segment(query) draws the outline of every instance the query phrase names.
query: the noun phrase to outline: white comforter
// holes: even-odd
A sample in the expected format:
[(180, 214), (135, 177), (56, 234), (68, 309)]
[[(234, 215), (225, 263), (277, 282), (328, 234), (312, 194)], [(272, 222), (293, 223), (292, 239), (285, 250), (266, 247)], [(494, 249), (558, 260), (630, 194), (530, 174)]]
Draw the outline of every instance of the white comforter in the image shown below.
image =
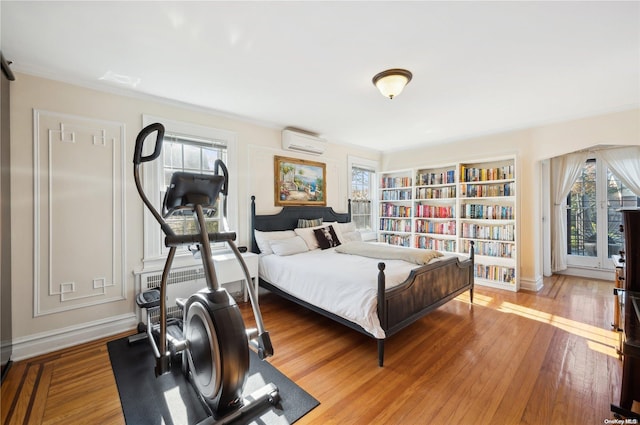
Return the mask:
[(353, 255), (336, 253), (334, 248), (324, 250), (318, 249), (294, 255), (280, 256), (273, 254), (261, 256), (259, 267), (260, 277), (296, 297), (357, 324), (377, 338), (384, 338), (385, 334), (380, 325), (377, 314), (377, 290), (378, 262), (385, 261), (386, 288), (391, 288), (405, 281), (411, 270), (419, 266), (401, 260), (381, 260)]

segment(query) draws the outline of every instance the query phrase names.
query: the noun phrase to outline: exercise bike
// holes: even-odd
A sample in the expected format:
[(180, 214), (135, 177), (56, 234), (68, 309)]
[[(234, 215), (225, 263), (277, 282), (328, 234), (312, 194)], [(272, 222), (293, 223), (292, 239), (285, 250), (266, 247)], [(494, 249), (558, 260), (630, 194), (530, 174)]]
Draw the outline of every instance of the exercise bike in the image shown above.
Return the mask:
[[(165, 244), (169, 249), (159, 288), (138, 294), (137, 304), (148, 311), (159, 308), (159, 324), (153, 325), (147, 313), (147, 335), (156, 359), (155, 373), (157, 377), (170, 371), (172, 357), (182, 355), (182, 370), (188, 377), (210, 415), (199, 424), (228, 424), (269, 405), (279, 403), (278, 388), (271, 382), (244, 399), (242, 393), (249, 371), (249, 346), (255, 349), (261, 361), (274, 354), (269, 335), (265, 329), (253, 289), (249, 284), (251, 280), (248, 269), (235, 243), (236, 233), (228, 231), (227, 221), (228, 171), (222, 160), (216, 160), (213, 175), (179, 172), (174, 173), (164, 198), (162, 216), (146, 196), (140, 181), (140, 164), (160, 157), (164, 135), (164, 126), (158, 122), (143, 128), (136, 138), (134, 154), (134, 177), (137, 189), (143, 201), (160, 225), (165, 235)], [(183, 312), (182, 319), (168, 324), (167, 311), (167, 285), (170, 269), (178, 247), (188, 246), (193, 253), (201, 258), (207, 287), (188, 297), (177, 301)], [(240, 310), (233, 297), (218, 284), (210, 246), (211, 242), (225, 242), (234, 254), (242, 269), (257, 329), (246, 329)], [(197, 234), (176, 234), (165, 219), (174, 216), (194, 216)], [(217, 199), (222, 194), (222, 214), (223, 232), (207, 232), (205, 217), (215, 215)], [(157, 132), (153, 153), (143, 157), (143, 146), (147, 137)]]

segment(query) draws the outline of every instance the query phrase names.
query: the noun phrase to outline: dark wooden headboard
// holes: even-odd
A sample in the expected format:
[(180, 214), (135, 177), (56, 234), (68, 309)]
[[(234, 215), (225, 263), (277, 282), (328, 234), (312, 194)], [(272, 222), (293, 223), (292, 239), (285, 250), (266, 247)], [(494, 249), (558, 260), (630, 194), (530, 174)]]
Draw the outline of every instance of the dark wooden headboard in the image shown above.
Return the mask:
[(332, 207), (310, 206), (285, 206), (279, 213), (268, 215), (256, 215), (255, 196), (251, 196), (251, 252), (259, 253), (253, 230), (266, 231), (274, 231), (291, 230), (297, 228), (298, 219), (312, 219), (323, 218), (323, 222), (338, 222), (345, 223), (351, 221), (351, 200), (348, 201), (348, 209), (347, 213), (338, 213), (334, 211)]

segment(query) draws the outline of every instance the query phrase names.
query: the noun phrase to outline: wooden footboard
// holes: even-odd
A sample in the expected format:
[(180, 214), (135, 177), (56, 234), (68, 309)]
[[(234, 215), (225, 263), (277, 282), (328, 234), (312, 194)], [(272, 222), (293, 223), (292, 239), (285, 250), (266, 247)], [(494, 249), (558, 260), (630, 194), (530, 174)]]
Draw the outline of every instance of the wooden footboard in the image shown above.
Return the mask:
[[(382, 262), (378, 264), (379, 273), (378, 278), (378, 314), (381, 326), (385, 331), (385, 336), (389, 337), (467, 290), (470, 290), (470, 301), (473, 302), (474, 269), (473, 265), (474, 261), (473, 246), (468, 259), (461, 259), (457, 257), (450, 257), (421, 267), (412, 271), (405, 282), (386, 291), (384, 270), (386, 265)], [(378, 340), (378, 354), (379, 366), (383, 366), (384, 356), (384, 340)]]

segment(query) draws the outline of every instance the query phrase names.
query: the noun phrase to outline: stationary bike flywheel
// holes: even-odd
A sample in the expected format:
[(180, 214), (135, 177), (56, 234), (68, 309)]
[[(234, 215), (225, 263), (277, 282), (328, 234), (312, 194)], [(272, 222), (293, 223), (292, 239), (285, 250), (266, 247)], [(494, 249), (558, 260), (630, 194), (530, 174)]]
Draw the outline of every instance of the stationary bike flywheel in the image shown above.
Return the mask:
[(227, 409), (235, 406), (242, 398), (242, 390), (249, 370), (249, 348), (243, 319), (239, 309), (232, 297), (223, 290), (216, 293), (199, 292), (191, 296), (185, 306), (184, 335), (187, 342), (187, 359), (191, 377), (196, 388), (202, 396), (216, 411), (223, 412)]

